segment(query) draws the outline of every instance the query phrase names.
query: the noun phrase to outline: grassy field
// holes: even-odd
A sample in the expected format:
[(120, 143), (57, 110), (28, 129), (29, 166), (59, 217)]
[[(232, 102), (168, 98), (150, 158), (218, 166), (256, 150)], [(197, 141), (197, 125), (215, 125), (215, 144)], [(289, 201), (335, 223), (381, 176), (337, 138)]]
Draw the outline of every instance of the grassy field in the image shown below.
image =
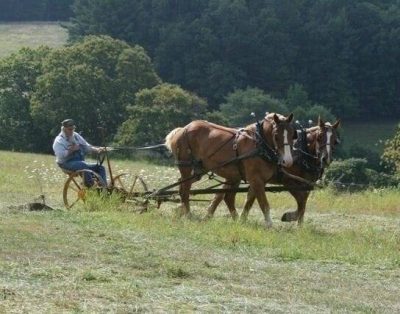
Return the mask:
[(0, 23), (0, 58), (10, 55), (12, 53), (17, 51), (23, 47), (30, 47), (34, 48), (42, 45), (46, 45), (50, 47), (59, 47), (66, 43), (68, 35), (66, 30), (57, 23), (42, 22), (26, 23)]
[[(211, 221), (203, 221), (206, 203), (193, 203), (194, 218), (190, 220), (176, 218), (177, 204), (164, 203), (159, 210), (152, 206), (147, 214), (137, 214), (134, 208), (121, 204), (116, 197), (102, 199), (94, 198), (70, 211), (63, 209), (61, 199), (62, 186), (66, 177), (54, 165), (52, 156), (0, 152), (0, 312), (8, 313), (111, 312), (123, 313), (144, 312), (263, 312), (330, 313), (334, 312), (375, 313), (394, 313), (400, 311), (400, 194), (398, 190), (383, 190), (352, 194), (335, 195), (329, 190), (314, 191), (310, 200), (303, 228), (280, 222), (279, 217), (295, 204), (286, 193), (269, 195), (275, 226), (270, 230), (264, 229), (259, 208), (252, 209), (248, 224), (234, 223), (228, 218), (226, 208), (222, 207), (217, 210), (217, 217)], [(176, 169), (151, 165), (145, 162), (115, 161), (115, 172), (128, 171), (141, 174), (152, 188), (170, 183), (178, 177)], [(31, 201), (41, 193), (45, 193), (47, 201), (56, 210), (43, 212), (28, 212), (17, 206)], [(240, 209), (244, 196), (240, 196), (238, 202)]]

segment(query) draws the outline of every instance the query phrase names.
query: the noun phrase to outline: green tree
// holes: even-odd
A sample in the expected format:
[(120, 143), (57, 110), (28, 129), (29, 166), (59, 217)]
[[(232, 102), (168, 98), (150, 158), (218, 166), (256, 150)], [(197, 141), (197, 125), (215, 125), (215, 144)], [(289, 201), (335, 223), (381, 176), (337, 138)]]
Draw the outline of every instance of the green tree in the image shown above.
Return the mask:
[(304, 86), (300, 84), (296, 83), (289, 87), (286, 97), (285, 102), (287, 106), (290, 110), (294, 110), (298, 107), (304, 108), (308, 108), (311, 107), (311, 102), (308, 94), (304, 88)]
[(264, 118), (266, 112), (274, 112), (284, 114), (289, 114), (288, 110), (285, 104), (269, 95), (264, 93), (261, 89), (248, 87), (247, 89), (243, 90), (238, 89), (228, 95), (226, 99), (225, 103), (221, 104), (220, 107), (221, 112), (231, 126), (244, 126), (255, 121), (251, 114), (253, 111), (258, 119)]
[(389, 165), (393, 165), (396, 173), (399, 178), (400, 176), (400, 123), (397, 128), (396, 132), (393, 138), (387, 141), (385, 146), (383, 155), (382, 156), (383, 161), (388, 163)]
[(202, 99), (184, 90), (177, 85), (163, 84), (150, 89), (144, 89), (137, 93), (135, 102), (133, 106), (129, 107), (129, 117), (121, 126), (114, 141), (121, 145), (137, 146), (153, 144), (162, 142), (168, 132), (177, 127), (181, 127), (194, 120), (206, 117), (206, 102)]
[(289, 87), (285, 101), (285, 103), (288, 107), (294, 114), (295, 118), (303, 124), (310, 120), (316, 122), (319, 116), (325, 121), (334, 122), (335, 117), (326, 107), (318, 104), (313, 104), (309, 98), (308, 94), (304, 88), (301, 84), (296, 83)]
[(25, 48), (14, 54), (0, 61), (0, 149), (24, 151), (38, 151), (41, 149), (35, 145), (38, 138), (42, 138), (37, 125), (33, 123), (30, 112), (30, 99), (34, 90), (37, 77), (42, 74), (42, 61), (50, 52), (49, 48), (42, 47), (37, 49), (31, 49)]
[(90, 36), (71, 46), (52, 51), (44, 62), (43, 67), (43, 75), (37, 78), (36, 88), (32, 97), (32, 115), (36, 124), (42, 127), (44, 134), (43, 141), (48, 143), (59, 130), (60, 121), (66, 118), (73, 118), (82, 132), (94, 143), (100, 144), (102, 139), (96, 127), (101, 126), (107, 128), (108, 140), (114, 136), (118, 127), (127, 117), (126, 107), (133, 102), (135, 93), (144, 88), (148, 88), (159, 84), (160, 80), (154, 70), (150, 59), (142, 48), (138, 46), (130, 46), (124, 42), (104, 36)]
[(134, 0), (75, 0), (74, 15), (68, 30), (72, 39), (89, 34), (106, 34), (143, 46), (153, 59), (158, 72), (165, 81), (178, 84), (207, 99), (212, 110), (219, 110), (218, 106), (230, 92), (250, 86), (256, 87), (277, 98), (283, 98), (290, 86), (297, 82), (308, 92), (310, 103), (320, 104), (337, 116), (349, 118), (361, 115), (369, 117), (382, 116), (400, 116), (399, 97), (400, 63), (400, 2), (396, 0), (379, 1), (375, 0), (355, 1), (333, 0), (317, 0), (313, 1), (297, 0), (246, 1), (242, 0)]

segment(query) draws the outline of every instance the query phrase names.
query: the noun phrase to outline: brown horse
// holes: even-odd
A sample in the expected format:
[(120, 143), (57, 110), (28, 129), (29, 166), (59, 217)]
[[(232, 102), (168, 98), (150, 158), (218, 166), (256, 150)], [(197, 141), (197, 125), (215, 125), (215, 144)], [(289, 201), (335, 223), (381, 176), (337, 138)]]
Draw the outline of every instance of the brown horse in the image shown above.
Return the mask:
[[(194, 121), (182, 128), (175, 129), (166, 136), (166, 145), (173, 154), (177, 162), (181, 176), (179, 191), (181, 199), (183, 214), (188, 215), (190, 211), (189, 202), (189, 194), (192, 183), (209, 170), (226, 179), (226, 185), (237, 186), (243, 180), (248, 182), (250, 186), (249, 190), (257, 199), (268, 227), (272, 225), (269, 211), (269, 207), (264, 190), (264, 186), (274, 175), (278, 168), (278, 164), (284, 167), (291, 167), (293, 160), (291, 154), (293, 139), (296, 135), (294, 127), (291, 123), (293, 117), (292, 113), (287, 117), (275, 114), (270, 114), (260, 123), (251, 125), (239, 130), (225, 127), (204, 121)], [(236, 193), (227, 193), (225, 199), (233, 218), (237, 217), (234, 199)]]
[[(286, 174), (276, 172), (268, 183), (281, 184), (289, 188), (289, 191), (296, 200), (297, 204), (297, 211), (285, 213), (282, 217), (282, 221), (293, 221), (297, 220), (300, 225), (303, 221), (306, 205), (310, 191), (297, 190), (296, 188), (305, 184), (290, 175), (302, 178), (311, 183), (315, 183), (322, 175), (325, 168), (331, 163), (333, 150), (334, 146), (340, 142), (337, 133), (337, 129), (340, 123), (339, 119), (332, 125), (329, 123), (324, 123), (319, 117), (317, 126), (303, 130), (295, 144), (294, 161), (293, 166), (285, 169)], [(225, 193), (217, 193), (214, 198), (208, 209), (207, 217), (211, 218), (220, 202), (224, 199), (227, 206), (230, 201)], [(249, 193), (241, 216), (242, 220), (246, 220), (250, 209), (255, 199), (253, 194)], [(231, 188), (233, 185), (224, 185), (224, 188)]]

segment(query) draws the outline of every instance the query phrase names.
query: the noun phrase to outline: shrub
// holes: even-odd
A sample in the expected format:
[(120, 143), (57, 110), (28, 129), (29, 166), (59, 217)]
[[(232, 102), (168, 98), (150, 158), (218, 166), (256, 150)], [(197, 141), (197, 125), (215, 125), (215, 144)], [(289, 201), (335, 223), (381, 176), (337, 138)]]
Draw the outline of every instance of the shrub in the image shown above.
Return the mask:
[(382, 171), (387, 172), (387, 171), (382, 162), (379, 153), (371, 149), (365, 147), (359, 144), (354, 144), (349, 148), (348, 153), (349, 156), (352, 156), (352, 158), (357, 158), (366, 159), (367, 162), (366, 167), (372, 169), (376, 171)]
[(396, 132), (393, 138), (387, 141), (385, 147), (384, 152), (382, 156), (382, 159), (390, 165), (392, 165), (394, 169), (398, 176), (400, 176), (400, 123), (397, 128)]
[(257, 88), (251, 88), (249, 87), (244, 90), (238, 89), (231, 93), (227, 96), (224, 103), (220, 105), (220, 109), (223, 116), (226, 118), (229, 125), (238, 127), (247, 125), (254, 122), (254, 118), (250, 115), (253, 111), (256, 115), (257, 119), (261, 119), (264, 118), (266, 112), (275, 112), (286, 115), (289, 112), (285, 104), (279, 100), (274, 98)]
[(168, 132), (177, 127), (182, 127), (193, 120), (205, 118), (207, 103), (197, 96), (186, 91), (176, 85), (168, 84), (162, 84), (149, 89), (144, 89), (137, 93), (135, 97), (135, 102), (133, 106), (129, 107), (129, 116), (127, 120), (122, 123), (115, 138), (115, 142), (119, 145), (124, 146), (140, 146), (157, 144), (163, 141)]
[(341, 160), (333, 162), (330, 167), (325, 171), (324, 182), (331, 185), (338, 190), (348, 190), (352, 191), (364, 189), (370, 187), (380, 187), (397, 186), (400, 182), (400, 181), (393, 176), (373, 170), (367, 167), (368, 161), (362, 158), (348, 158), (350, 159)]

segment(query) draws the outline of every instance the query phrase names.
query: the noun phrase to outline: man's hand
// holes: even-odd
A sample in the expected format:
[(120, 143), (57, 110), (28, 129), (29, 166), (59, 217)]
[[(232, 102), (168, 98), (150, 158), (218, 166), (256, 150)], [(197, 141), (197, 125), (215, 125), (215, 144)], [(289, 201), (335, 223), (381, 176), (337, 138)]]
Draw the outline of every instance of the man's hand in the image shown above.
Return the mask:
[(72, 144), (68, 149), (68, 150), (70, 154), (74, 152), (79, 150), (80, 149), (80, 145), (78, 144)]
[(97, 153), (101, 153), (105, 151), (107, 149), (104, 147), (97, 147), (95, 148)]

